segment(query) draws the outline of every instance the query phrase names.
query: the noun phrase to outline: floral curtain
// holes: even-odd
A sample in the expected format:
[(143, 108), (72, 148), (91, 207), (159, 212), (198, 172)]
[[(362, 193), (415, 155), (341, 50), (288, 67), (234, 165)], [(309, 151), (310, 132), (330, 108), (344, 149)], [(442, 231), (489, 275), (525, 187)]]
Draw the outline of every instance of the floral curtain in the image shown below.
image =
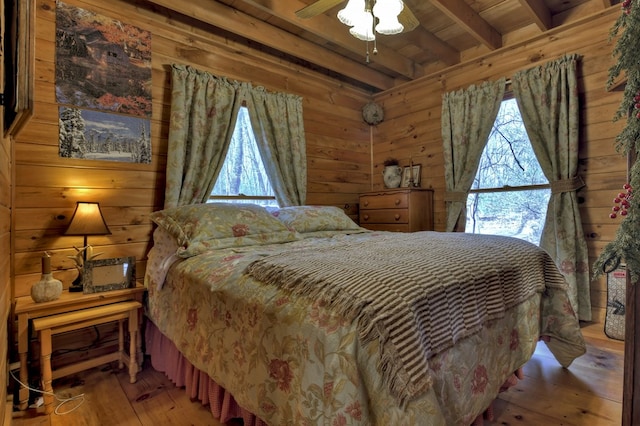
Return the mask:
[(442, 132), (444, 156), (447, 212), (446, 232), (455, 231), (464, 232), (466, 221), (466, 200), (478, 167), (480, 159), (501, 104), (507, 79), (503, 78), (495, 82), (486, 82), (479, 86), (472, 85), (468, 89), (443, 94), (442, 119)]
[(202, 203), (207, 200), (222, 166), (232, 135), (240, 104), (236, 97), (237, 83), (230, 82), (225, 79), (181, 65), (172, 65), (172, 95), (167, 160), (165, 196), (164, 208), (187, 204)]
[(554, 259), (564, 275), (570, 287), (570, 300), (580, 320), (591, 320), (588, 256), (587, 246), (584, 237), (578, 205), (576, 191), (584, 185), (578, 175), (579, 111), (578, 91), (576, 71), (578, 55), (567, 55), (560, 59), (535, 68), (519, 72), (512, 78), (512, 86), (531, 144), (543, 171), (551, 185), (551, 195), (540, 244)]
[(302, 101), (300, 97), (276, 93), (268, 93), (261, 87), (253, 88), (250, 83), (239, 83), (182, 65), (172, 65), (172, 91), (167, 160), (165, 199), (164, 208), (181, 205), (206, 202), (222, 167), (232, 136), (238, 112), (243, 103), (247, 104), (258, 146), (265, 164), (267, 174), (274, 188), (279, 205), (302, 205), (306, 200), (306, 144), (302, 122)]
[(275, 94), (267, 93), (261, 86), (249, 91), (247, 101), (247, 106), (259, 151), (280, 206), (303, 205), (306, 199), (306, 181), (307, 177), (306, 144), (303, 122), (302, 105), (302, 98), (295, 95), (281, 93)]

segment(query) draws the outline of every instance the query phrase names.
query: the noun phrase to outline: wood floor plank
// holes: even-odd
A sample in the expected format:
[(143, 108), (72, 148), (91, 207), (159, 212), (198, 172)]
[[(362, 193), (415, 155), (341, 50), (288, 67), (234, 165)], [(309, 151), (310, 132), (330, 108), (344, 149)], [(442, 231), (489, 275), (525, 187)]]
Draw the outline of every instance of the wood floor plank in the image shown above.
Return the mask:
[[(213, 418), (208, 407), (190, 399), (183, 388), (178, 388), (162, 373), (155, 371), (145, 362), (143, 370), (139, 373), (137, 382), (133, 384), (129, 383), (129, 375), (126, 369), (119, 370), (111, 367), (95, 368), (55, 380), (53, 385), (54, 391), (60, 398), (70, 398), (84, 393), (85, 397), (78, 408), (65, 414), (57, 414), (45, 415), (43, 408), (32, 408), (22, 413), (14, 413), (13, 426), (167, 426), (180, 425), (225, 426)], [(60, 413), (72, 410), (76, 403), (71, 402), (59, 408)], [(238, 425), (229, 422), (229, 426)]]
[(143, 425), (173, 425), (183, 423), (187, 417), (193, 425), (205, 425), (218, 426), (221, 424), (213, 419), (208, 406), (204, 406), (197, 401), (192, 401), (183, 388), (176, 388), (172, 382), (163, 374), (159, 374), (149, 367), (140, 372), (138, 376), (138, 381), (134, 384), (129, 383), (129, 377), (125, 374), (119, 375), (120, 385), (137, 415)]
[(57, 382), (54, 391), (62, 398), (69, 398), (84, 393), (84, 403), (72, 401), (59, 407), (59, 412), (66, 412), (77, 406), (75, 410), (65, 415), (57, 415), (51, 416), (51, 426), (115, 426), (119, 425), (136, 426), (142, 425), (136, 413), (129, 403), (125, 393), (116, 391), (120, 388), (118, 374), (129, 374), (122, 370), (114, 370), (110, 368), (94, 368), (81, 375), (79, 381), (75, 375), (68, 376), (67, 382), (62, 378)]
[(560, 424), (563, 426), (583, 426), (581, 425), (575, 425), (567, 422), (559, 423), (552, 417), (548, 416), (541, 412), (536, 411), (537, 407), (528, 408), (517, 405), (499, 398), (493, 404), (494, 421), (485, 420), (485, 426), (523, 425), (532, 426), (551, 426)]
[(600, 398), (593, 394), (586, 393), (582, 388), (571, 388), (563, 385), (525, 377), (519, 384), (500, 395), (499, 399), (508, 403), (512, 406), (523, 408), (531, 408), (555, 420), (554, 424), (560, 424), (564, 425), (571, 424), (578, 426), (585, 425), (612, 425), (619, 424), (621, 417), (621, 403)]
[(606, 426), (619, 425), (621, 419), (623, 343), (618, 341), (608, 342), (607, 346), (613, 349), (604, 349), (594, 346), (593, 341), (586, 333), (585, 338), (587, 346), (586, 354), (576, 359), (569, 368), (562, 368), (542, 341), (538, 343), (534, 356), (524, 367), (524, 379), (506, 392), (500, 394), (494, 405), (494, 422), (485, 422), (490, 425), (521, 424), (525, 425)]
[[(615, 351), (615, 353), (599, 349), (587, 342), (587, 353), (574, 361), (568, 369), (562, 368), (543, 343), (539, 343), (534, 356), (524, 367), (525, 376), (549, 383), (560, 383), (570, 389), (578, 389), (582, 392), (619, 402), (622, 400), (622, 387), (620, 386), (623, 367), (623, 353)], [(585, 383), (594, 385), (585, 387)]]

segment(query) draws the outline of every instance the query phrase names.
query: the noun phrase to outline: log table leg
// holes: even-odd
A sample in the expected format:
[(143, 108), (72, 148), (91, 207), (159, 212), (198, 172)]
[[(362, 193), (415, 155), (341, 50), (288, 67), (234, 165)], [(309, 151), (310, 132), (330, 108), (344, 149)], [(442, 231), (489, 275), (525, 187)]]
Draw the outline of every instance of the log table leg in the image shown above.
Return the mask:
[(129, 368), (130, 379), (130, 383), (135, 383), (137, 380), (138, 365), (137, 362), (138, 355), (137, 354), (137, 347), (138, 349), (137, 340), (139, 339), (138, 332), (138, 309), (134, 309), (130, 311), (129, 318), (130, 347), (129, 359), (130, 363)]
[(50, 329), (44, 329), (40, 331), (41, 353), (40, 361), (41, 365), (42, 383), (45, 413), (49, 414), (53, 412), (53, 399), (52, 379), (51, 356), (52, 352), (51, 331)]
[[(20, 366), (20, 371), (19, 375), (20, 381), (27, 386), (29, 382), (28, 375), (28, 368), (27, 364), (28, 360), (28, 317), (25, 315), (18, 315), (18, 347)], [(26, 410), (28, 406), (29, 394), (29, 389), (21, 385), (19, 391), (19, 410)]]
[(118, 322), (119, 334), (119, 350), (120, 356), (118, 368), (121, 369), (124, 367), (123, 359), (124, 351), (124, 335), (123, 320), (119, 320)]

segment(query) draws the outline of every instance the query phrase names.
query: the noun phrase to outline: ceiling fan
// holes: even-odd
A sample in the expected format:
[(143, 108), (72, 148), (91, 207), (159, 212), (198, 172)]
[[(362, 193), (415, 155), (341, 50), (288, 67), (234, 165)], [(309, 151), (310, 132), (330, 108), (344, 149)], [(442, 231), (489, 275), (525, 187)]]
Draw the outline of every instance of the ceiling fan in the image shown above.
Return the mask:
[[(387, 35), (411, 31), (419, 25), (419, 21), (403, 1), (399, 0), (349, 0), (345, 8), (338, 13), (338, 18), (345, 24), (351, 27), (350, 33), (360, 39), (368, 41), (375, 40), (374, 27), (376, 32)], [(346, 0), (318, 0), (295, 12), (297, 17), (304, 19), (311, 18), (323, 13)], [(376, 18), (379, 22), (374, 26)]]

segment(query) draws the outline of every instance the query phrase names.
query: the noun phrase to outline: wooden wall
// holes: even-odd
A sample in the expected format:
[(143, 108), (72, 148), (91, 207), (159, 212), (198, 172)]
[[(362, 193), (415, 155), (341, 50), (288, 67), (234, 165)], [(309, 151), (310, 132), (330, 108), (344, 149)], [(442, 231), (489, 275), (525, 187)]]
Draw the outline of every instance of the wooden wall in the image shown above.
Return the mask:
[(82, 246), (82, 237), (67, 237), (62, 235), (78, 200), (99, 201), (113, 235), (89, 238), (89, 242), (103, 257), (134, 256), (139, 260), (137, 275), (142, 278), (152, 227), (147, 214), (163, 207), (170, 93), (170, 63), (181, 63), (234, 79), (264, 86), (271, 91), (294, 93), (303, 97), (308, 161), (308, 204), (356, 204), (358, 193), (370, 188), (370, 149), (369, 128), (361, 119), (361, 106), (371, 99), (368, 93), (299, 67), (254, 47), (247, 46), (223, 34), (214, 34), (189, 22), (174, 20), (169, 12), (146, 10), (142, 2), (87, 0), (69, 0), (65, 2), (146, 29), (152, 33), (152, 79), (153, 87), (152, 142), (152, 164), (148, 165), (62, 158), (58, 157), (58, 125), (54, 70), (55, 0), (36, 0), (36, 89), (34, 115), (15, 142), (16, 181), (14, 242), (15, 246), (15, 296), (28, 295), (32, 284), (39, 279), (42, 250), (51, 251), (54, 275), (67, 287), (77, 274), (68, 256), (74, 254), (73, 246)]
[[(0, 105), (0, 255), (0, 342), (9, 342), (8, 326), (12, 299), (10, 273), (11, 247), (10, 229), (11, 223), (11, 195), (12, 173), (12, 152), (10, 139), (4, 135), (4, 107)], [(7, 377), (8, 345), (2, 344), (0, 348), (0, 397), (0, 424), (9, 425), (11, 421), (11, 402), (8, 398)], [(0, 93), (5, 93), (4, 68), (4, 51), (0, 47)], [(4, 28), (6, 27), (4, 17), (4, 1), (0, 6), (0, 36), (4, 41)]]
[[(12, 297), (10, 275), (11, 246), (10, 242), (12, 162), (10, 139), (1, 135), (5, 132), (0, 130), (0, 173), (0, 254), (0, 309), (0, 342), (9, 342), (8, 328)], [(0, 382), (4, 385), (0, 386), (0, 420), (6, 425), (11, 424), (6, 420), (10, 417), (11, 405), (4, 403), (7, 399), (7, 379), (8, 345), (2, 344), (0, 348)], [(4, 129), (4, 108), (0, 107), (0, 129)], [(0, 64), (4, 62), (0, 51)], [(3, 66), (0, 65), (0, 72)]]
[[(613, 64), (612, 45), (608, 40), (609, 32), (620, 11), (618, 6), (606, 11), (529, 40), (509, 49), (503, 49), (405, 85), (376, 96), (375, 100), (385, 106), (385, 121), (376, 127), (373, 146), (374, 188), (382, 187), (381, 168), (385, 158), (392, 156), (400, 160), (401, 165), (408, 165), (411, 156), (415, 163), (422, 164), (422, 186), (435, 189), (435, 230), (444, 230), (446, 221), (443, 197), (445, 186), (441, 131), (441, 96), (447, 92), (460, 89), (481, 81), (509, 77), (517, 71), (539, 65), (567, 54), (576, 53), (582, 55), (579, 84), (581, 107), (580, 173), (587, 186), (578, 192), (581, 202), (581, 216), (592, 265), (605, 244), (613, 239), (619, 222), (609, 218), (613, 199), (626, 181), (626, 160), (614, 150), (614, 140), (624, 123), (612, 121), (621, 99), (621, 92), (607, 92), (606, 87), (609, 67)], [(603, 321), (606, 296), (606, 284), (604, 278), (592, 283), (593, 319)]]

